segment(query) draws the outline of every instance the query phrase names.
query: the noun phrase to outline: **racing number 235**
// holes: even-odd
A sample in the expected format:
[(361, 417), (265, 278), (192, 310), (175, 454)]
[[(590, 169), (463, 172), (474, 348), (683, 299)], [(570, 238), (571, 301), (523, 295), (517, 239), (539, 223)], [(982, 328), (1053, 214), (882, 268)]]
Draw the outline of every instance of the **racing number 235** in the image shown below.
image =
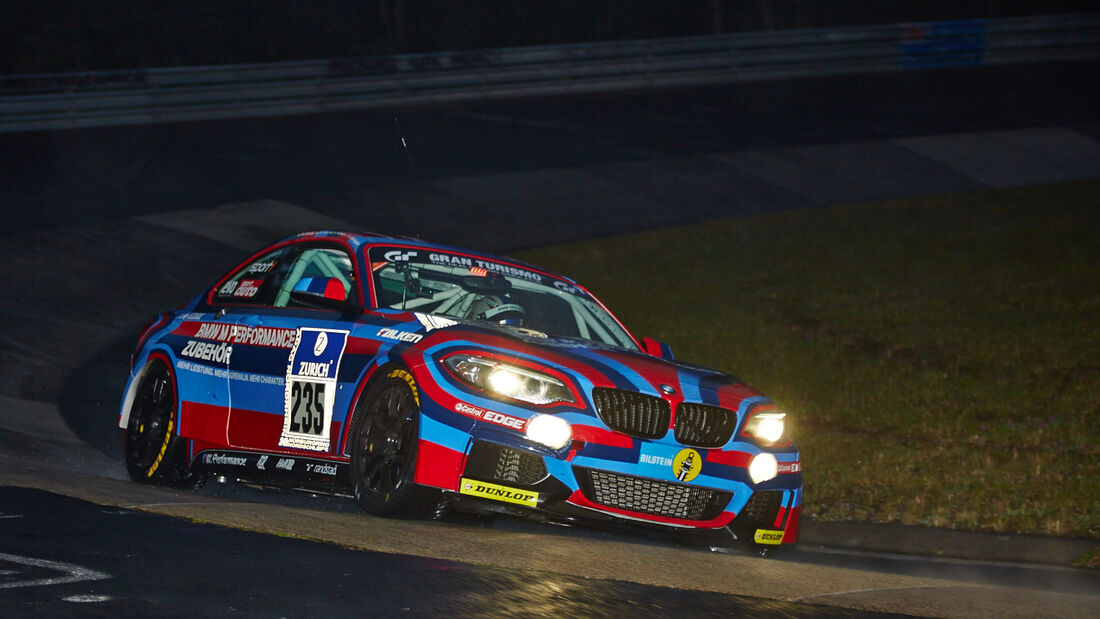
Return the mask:
[(324, 419), (325, 384), (305, 381), (293, 381), (291, 385), (291, 432), (318, 435), (322, 435)]

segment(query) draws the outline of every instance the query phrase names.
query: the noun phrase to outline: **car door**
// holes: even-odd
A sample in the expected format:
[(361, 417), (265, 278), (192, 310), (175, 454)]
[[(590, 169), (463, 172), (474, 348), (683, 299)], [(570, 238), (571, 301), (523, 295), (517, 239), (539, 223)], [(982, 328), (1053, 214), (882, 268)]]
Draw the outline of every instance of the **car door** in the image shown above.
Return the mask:
[(209, 301), (201, 311), (188, 314), (178, 330), (177, 368), (181, 370), (181, 380), (186, 379), (191, 384), (181, 384), (181, 393), (196, 393), (196, 404), (184, 402), (188, 434), (214, 444), (227, 444), (228, 416), (232, 408), (230, 385), (230, 371), (234, 352), (241, 349), (234, 341), (237, 325), (243, 315), (253, 312), (264, 303), (261, 290), (265, 281), (288, 252), (287, 247), (264, 254), (249, 261), (221, 282), (210, 294)]
[(228, 436), (230, 444), (237, 447), (261, 450), (331, 452), (333, 445), (334, 425), (344, 417), (336, 413), (339, 372), (354, 318), (345, 302), (350, 292), (356, 291), (354, 262), (347, 248), (332, 245), (302, 244), (288, 254), (261, 291), (265, 303), (235, 318), (234, 355), (230, 362), (229, 385), (232, 408), (229, 421)]

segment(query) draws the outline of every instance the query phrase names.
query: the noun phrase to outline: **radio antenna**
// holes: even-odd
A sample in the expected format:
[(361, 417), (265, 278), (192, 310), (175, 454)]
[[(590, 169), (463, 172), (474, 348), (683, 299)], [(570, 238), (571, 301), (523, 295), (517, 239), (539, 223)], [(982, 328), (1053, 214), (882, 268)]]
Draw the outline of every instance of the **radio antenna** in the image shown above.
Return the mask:
[(396, 114), (393, 118), (398, 131), (402, 146), (413, 183), (418, 191), (418, 198), (420, 209), (423, 213), (424, 207), (423, 190), (416, 175), (414, 166), (404, 133)]

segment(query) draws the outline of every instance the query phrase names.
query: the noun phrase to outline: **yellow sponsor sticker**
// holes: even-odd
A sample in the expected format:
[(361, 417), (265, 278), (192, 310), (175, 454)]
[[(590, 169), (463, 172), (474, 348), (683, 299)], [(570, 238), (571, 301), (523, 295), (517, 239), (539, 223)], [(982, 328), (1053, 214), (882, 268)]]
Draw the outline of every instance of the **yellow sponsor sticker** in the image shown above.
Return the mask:
[(460, 494), (513, 503), (530, 507), (537, 507), (539, 496), (536, 492), (518, 489), (465, 478), (460, 478)]
[(764, 544), (777, 545), (781, 544), (784, 535), (784, 531), (757, 529), (754, 534), (754, 541), (759, 544)]
[(701, 471), (703, 464), (703, 458), (700, 453), (693, 449), (682, 449), (673, 459), (672, 468), (673, 474), (678, 481), (687, 482), (692, 481)]

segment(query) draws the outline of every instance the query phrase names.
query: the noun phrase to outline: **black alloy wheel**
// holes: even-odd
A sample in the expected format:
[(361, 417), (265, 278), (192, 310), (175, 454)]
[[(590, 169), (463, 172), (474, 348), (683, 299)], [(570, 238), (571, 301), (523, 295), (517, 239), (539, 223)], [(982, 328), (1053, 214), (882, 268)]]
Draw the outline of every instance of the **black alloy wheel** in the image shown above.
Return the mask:
[(127, 471), (131, 479), (138, 482), (168, 485), (182, 487), (197, 484), (197, 476), (190, 472), (181, 460), (181, 439), (176, 435), (177, 411), (177, 395), (173, 377), (166, 364), (161, 359), (155, 359), (151, 363), (140, 382), (131, 407), (127, 425), (124, 434), (124, 446)]
[(413, 378), (405, 370), (393, 370), (388, 376), (373, 386), (362, 404), (357, 409), (352, 433), (353, 439), (351, 468), (355, 495), (362, 507), (369, 513), (385, 516), (417, 518), (430, 515), (438, 502), (439, 492), (413, 483), (417, 451), (419, 407)]

